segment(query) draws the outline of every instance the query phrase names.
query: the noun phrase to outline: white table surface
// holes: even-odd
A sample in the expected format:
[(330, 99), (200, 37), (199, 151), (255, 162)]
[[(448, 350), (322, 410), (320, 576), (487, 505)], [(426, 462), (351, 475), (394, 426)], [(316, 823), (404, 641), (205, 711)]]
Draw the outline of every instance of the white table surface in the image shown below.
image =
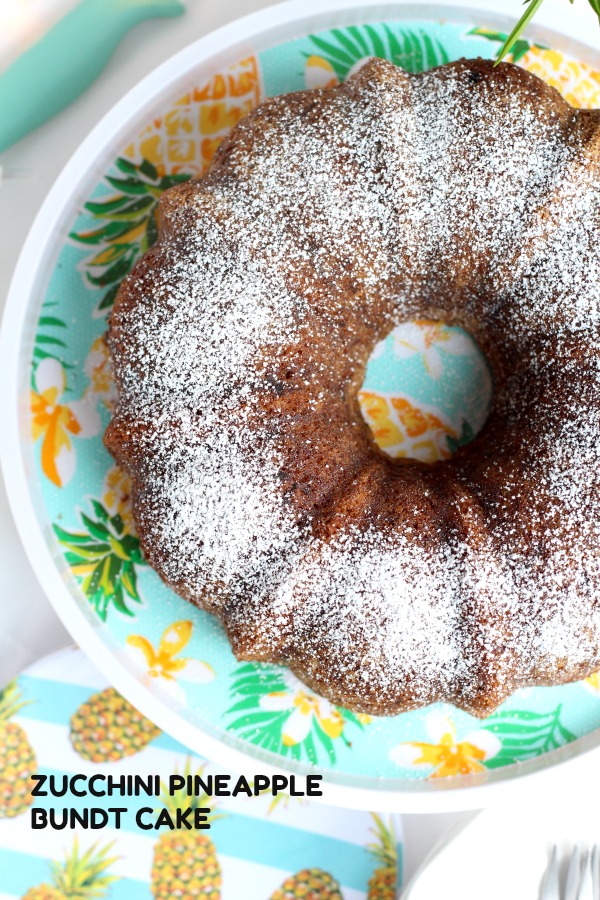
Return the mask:
[[(269, 5), (261, 0), (188, 0), (188, 11), (180, 18), (148, 21), (140, 25), (126, 37), (102, 75), (90, 89), (70, 107), (0, 156), (4, 177), (0, 185), (0, 304), (4, 304), (13, 268), (29, 228), (49, 188), (72, 153), (100, 118), (134, 85), (153, 68), (187, 44), (206, 33), (240, 16)], [(8, 508), (4, 487), (0, 483), (0, 685), (36, 659), (71, 642), (69, 636), (51, 607), (35, 577), (20, 543)], [(424, 816), (405, 816), (405, 876), (409, 877), (444, 832), (466, 815), (462, 813)], [(498, 9), (507, 12), (514, 8), (515, 16), (523, 10), (518, 0), (498, 0)], [(1, 0), (4, 10), (6, 4), (18, 7), (23, 0)]]

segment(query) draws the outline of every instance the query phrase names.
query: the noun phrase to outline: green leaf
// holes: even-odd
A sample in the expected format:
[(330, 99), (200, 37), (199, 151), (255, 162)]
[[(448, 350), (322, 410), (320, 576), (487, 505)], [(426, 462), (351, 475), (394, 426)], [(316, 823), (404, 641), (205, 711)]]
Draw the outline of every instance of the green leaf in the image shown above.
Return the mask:
[(131, 224), (127, 222), (110, 222), (101, 228), (94, 231), (78, 233), (71, 232), (69, 237), (74, 240), (87, 245), (96, 245), (105, 242), (110, 243), (116, 241), (123, 235), (131, 230)]
[(229, 708), (227, 711), (230, 714), (256, 708), (256, 699), (254, 695), (250, 695), (244, 699), (239, 701)]
[(104, 556), (95, 567), (91, 575), (85, 580), (87, 584), (85, 589), (88, 594), (93, 595), (99, 590), (101, 590), (101, 582), (105, 579), (110, 563), (110, 557)]
[(120, 283), (130, 270), (135, 256), (130, 254), (128, 256), (117, 261), (114, 265), (110, 267), (101, 275), (97, 277), (93, 276), (88, 272), (87, 275), (89, 281), (96, 286), (106, 286), (118, 281)]
[(184, 183), (190, 180), (192, 176), (186, 173), (176, 173), (163, 176), (160, 181), (158, 187), (163, 192), (179, 184)]
[(135, 602), (140, 602), (137, 590), (137, 576), (134, 568), (130, 563), (126, 563), (122, 566), (121, 579), (121, 583), (128, 594)]
[(421, 35), (425, 50), (425, 68), (428, 69), (433, 68), (439, 64), (439, 54), (436, 50), (430, 36), (425, 32)]
[(461, 447), (466, 446), (474, 440), (475, 434), (473, 429), (466, 419), (462, 419), (460, 435), (456, 438), (452, 436), (446, 436), (447, 445), (450, 453), (453, 454)]
[(353, 37), (360, 49), (360, 56), (368, 56), (370, 52), (369, 46), (364, 37), (361, 28), (357, 26), (350, 26), (347, 30), (349, 34)]
[(124, 173), (128, 175), (137, 175), (140, 170), (140, 168), (130, 161), (121, 157), (116, 160), (115, 164), (118, 169)]
[(332, 740), (324, 731), (317, 720), (314, 720), (314, 732), (322, 745), (331, 763), (334, 764), (336, 759), (335, 748)]
[(91, 266), (105, 266), (109, 265), (129, 252), (129, 244), (111, 244), (103, 246), (99, 253), (86, 261), (86, 265)]
[(528, 720), (544, 720), (548, 721), (556, 718), (557, 711), (560, 711), (562, 707), (560, 705), (554, 710), (547, 713), (538, 713), (527, 710), (509, 710), (497, 712), (486, 719), (486, 726), (490, 723), (499, 720), (503, 720), (507, 719), (523, 721)]
[(38, 321), (38, 326), (45, 327), (57, 327), (66, 328), (66, 323), (62, 320), (54, 316), (41, 315)]
[(516, 724), (511, 722), (507, 722), (503, 723), (498, 723), (484, 727), (495, 734), (540, 734), (540, 726), (538, 725)]
[(120, 208), (129, 202), (129, 197), (125, 195), (120, 195), (103, 201), (89, 201), (85, 204), (84, 209), (96, 217), (107, 218), (112, 213)]
[[(140, 213), (145, 211), (147, 216), (156, 204), (156, 199), (152, 196), (146, 195), (130, 203), (110, 216), (111, 221), (128, 221), (130, 223), (138, 218)], [(138, 221), (142, 222), (143, 218)]]
[(37, 344), (42, 344), (58, 346), (62, 347), (66, 347), (66, 343), (61, 340), (50, 335), (37, 334), (35, 339)]
[(537, 713), (519, 710), (496, 713), (485, 722), (484, 728), (500, 736), (502, 747), (501, 752), (484, 764), (489, 768), (494, 768), (517, 761), (535, 757), (565, 744), (576, 737), (560, 723), (561, 704), (549, 713)]
[(139, 171), (148, 178), (153, 181), (156, 181), (158, 177), (158, 172), (154, 165), (148, 160), (144, 158), (139, 166)]
[(80, 517), (91, 535), (101, 541), (105, 541), (111, 535), (107, 527), (101, 523), (95, 522), (85, 514), (83, 512)]
[(517, 23), (501, 48), (496, 59), (496, 64), (502, 60), (510, 51), (517, 39), (520, 37), (521, 33), (527, 26), (542, 4), (543, 0), (529, 0), (526, 10)]
[(92, 507), (97, 517), (101, 522), (108, 523), (110, 518), (107, 511), (102, 503), (92, 498), (91, 503)]
[[(596, 14), (598, 17), (600, 23), (600, 0), (589, 0), (589, 3), (592, 9)], [(570, 1), (573, 2), (573, 0)]]
[(68, 532), (54, 523), (53, 528), (58, 538), (61, 543), (76, 544), (81, 543), (86, 544), (90, 542), (89, 534), (85, 533), (74, 533)]
[[(352, 59), (356, 62), (362, 57), (361, 46), (356, 44), (350, 37), (347, 31), (339, 29), (333, 29), (331, 33), (342, 47), (346, 50)], [(368, 49), (365, 54), (368, 55)]]
[(236, 693), (242, 695), (248, 695), (261, 696), (267, 693), (275, 693), (269, 689), (265, 690), (265, 685), (261, 682), (252, 681), (239, 686), (236, 690)]
[(147, 194), (149, 185), (148, 185), (143, 181), (135, 177), (122, 179), (106, 175), (106, 180), (112, 187), (125, 193), (133, 196)]
[(393, 32), (390, 26), (386, 24), (384, 28), (388, 41), (390, 53), (390, 61), (397, 65), (402, 65), (402, 61), (404, 56), (403, 50), (396, 35)]
[(374, 55), (380, 58), (385, 58), (385, 46), (376, 29), (368, 24), (364, 26), (365, 33), (369, 36), (373, 50), (373, 55)]
[(237, 719), (228, 726), (228, 729), (233, 729), (237, 730), (249, 726), (257, 726), (268, 722), (273, 719), (274, 715), (272, 711), (256, 711), (256, 712), (248, 714)]
[(351, 68), (355, 61), (346, 51), (336, 46), (335, 44), (317, 36), (312, 35), (311, 40), (315, 45), (315, 46), (325, 53), (333, 64), (333, 59), (342, 64), (346, 67), (346, 71)]
[(120, 287), (120, 282), (119, 282), (107, 291), (97, 309), (101, 312), (105, 310), (110, 309), (113, 305), (118, 292)]
[(158, 229), (154, 215), (150, 215), (148, 219), (146, 230), (146, 239), (148, 247), (152, 247), (156, 242), (158, 238)]
[(564, 743), (569, 743), (576, 739), (576, 735), (571, 732), (558, 721), (557, 724), (557, 729), (562, 738)]
[(124, 601), (121, 585), (117, 584), (111, 599), (115, 609), (125, 615), (132, 617), (133, 613), (127, 606)]
[(302, 743), (303, 749), (305, 750), (309, 760), (313, 765), (317, 765), (318, 759), (313, 737), (310, 731), (305, 739)]

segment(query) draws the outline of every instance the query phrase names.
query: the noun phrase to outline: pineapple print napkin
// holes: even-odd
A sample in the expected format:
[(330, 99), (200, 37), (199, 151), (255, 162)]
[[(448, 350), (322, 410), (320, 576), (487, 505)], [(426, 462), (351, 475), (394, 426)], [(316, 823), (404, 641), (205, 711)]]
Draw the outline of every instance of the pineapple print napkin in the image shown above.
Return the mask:
[[(399, 886), (401, 861), (401, 823), (397, 817), (336, 809), (303, 798), (266, 795), (234, 798), (146, 797), (32, 797), (29, 775), (122, 774), (159, 775), (162, 780), (175, 773), (227, 774), (220, 768), (194, 756), (142, 716), (99, 674), (79, 649), (71, 648), (41, 660), (0, 691), (0, 900), (85, 900), (160, 900), (296, 900), (395, 900)], [(122, 817), (120, 829), (31, 830), (31, 806), (38, 808), (128, 807), (132, 813)], [(142, 806), (155, 807), (210, 807), (210, 830), (140, 830), (135, 823), (135, 811)], [(261, 773), (253, 770), (244, 773), (248, 778)]]

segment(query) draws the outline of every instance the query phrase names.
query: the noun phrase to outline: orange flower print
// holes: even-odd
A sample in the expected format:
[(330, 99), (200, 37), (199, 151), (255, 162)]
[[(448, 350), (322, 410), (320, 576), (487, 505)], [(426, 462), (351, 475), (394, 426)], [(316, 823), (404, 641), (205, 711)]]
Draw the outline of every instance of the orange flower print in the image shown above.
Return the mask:
[(76, 458), (73, 442), (73, 437), (86, 438), (94, 436), (100, 429), (100, 421), (94, 401), (88, 400), (60, 403), (66, 388), (66, 376), (62, 365), (56, 359), (46, 358), (40, 362), (35, 371), (34, 380), (34, 388), (31, 393), (32, 434), (34, 442), (42, 441), (41, 452), (41, 464), (43, 472), (50, 481), (58, 487), (63, 487), (71, 478), (75, 472)]
[(206, 662), (192, 658), (183, 658), (179, 655), (191, 638), (193, 626), (190, 621), (178, 621), (171, 624), (164, 632), (156, 650), (149, 640), (141, 635), (129, 635), (126, 642), (126, 648), (138, 668), (145, 672), (144, 681), (148, 685), (158, 682), (179, 702), (185, 702), (185, 693), (178, 683), (178, 679), (196, 683), (207, 683), (215, 677), (214, 669)]
[(393, 331), (394, 349), (394, 355), (399, 359), (406, 358), (418, 353), (421, 357), (425, 368), (431, 378), (438, 380), (442, 375), (444, 367), (443, 357), (440, 350), (447, 354), (462, 356), (473, 356), (476, 352), (476, 345), (465, 333), (455, 328), (450, 328), (443, 323), (424, 320), (417, 320), (404, 324)]
[(431, 714), (427, 717), (426, 725), (433, 742), (406, 742), (399, 744), (390, 751), (389, 755), (391, 760), (403, 768), (417, 768), (424, 767), (432, 769), (427, 778), (434, 779), (476, 773), (485, 771), (485, 761), (497, 755), (501, 748), (501, 744), (497, 737), (488, 730), (480, 729), (457, 741), (456, 728), (449, 718), (443, 715)]
[[(303, 742), (308, 737), (315, 721), (333, 741), (340, 737), (344, 729), (344, 718), (336, 707), (327, 700), (313, 693), (291, 673), (286, 671), (284, 677), (287, 689), (266, 694), (260, 698), (260, 709), (271, 711), (289, 711), (290, 714), (283, 727), (282, 736), (283, 745), (290, 747)], [(361, 724), (368, 724), (370, 717), (360, 716)]]
[(331, 63), (323, 57), (312, 55), (307, 58), (305, 65), (305, 84), (308, 89), (323, 88), (327, 88), (332, 87), (338, 84), (339, 80)]

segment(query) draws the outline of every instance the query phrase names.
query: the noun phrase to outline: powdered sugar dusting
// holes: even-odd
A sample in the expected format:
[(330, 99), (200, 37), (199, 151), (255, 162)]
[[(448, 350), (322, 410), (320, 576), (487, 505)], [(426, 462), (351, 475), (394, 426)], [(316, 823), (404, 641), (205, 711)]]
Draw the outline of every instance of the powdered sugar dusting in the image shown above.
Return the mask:
[[(600, 360), (600, 179), (593, 146), (595, 127), (589, 115), (572, 110), (536, 78), (512, 67), (467, 61), (415, 77), (379, 60), (368, 63), (342, 87), (274, 99), (241, 122), (204, 178), (165, 195), (161, 241), (124, 284), (112, 317), (111, 337), (120, 401), (107, 441), (135, 477), (136, 521), (148, 559), (176, 590), (222, 617), (237, 652), (246, 657), (283, 661), (324, 694), (357, 710), (390, 713), (444, 698), (482, 714), (520, 685), (568, 680), (600, 666), (600, 577), (599, 537)], [(369, 353), (396, 324), (414, 316), (445, 319), (469, 328), (489, 355), (496, 373), (496, 406), (476, 443), (442, 465), (394, 465), (374, 448), (355, 401)]]

